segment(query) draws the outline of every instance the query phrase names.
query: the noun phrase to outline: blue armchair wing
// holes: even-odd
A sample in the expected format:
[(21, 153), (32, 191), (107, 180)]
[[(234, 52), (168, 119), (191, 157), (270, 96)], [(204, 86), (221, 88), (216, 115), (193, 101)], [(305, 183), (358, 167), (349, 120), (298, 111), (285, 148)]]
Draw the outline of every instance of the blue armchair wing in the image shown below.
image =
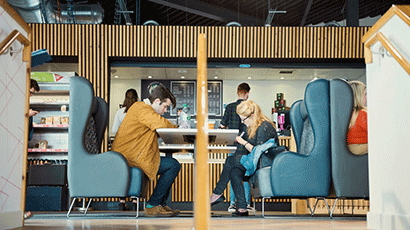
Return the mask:
[(295, 102), (292, 106), (290, 112), (290, 119), (298, 151), (297, 153), (288, 151), (278, 154), (274, 159), (271, 166), (259, 169), (255, 173), (251, 179), (253, 196), (257, 198), (262, 197), (262, 214), (265, 218), (264, 211), (264, 199), (272, 197), (292, 197), (299, 198), (322, 197), (328, 196), (331, 182), (330, 122), (329, 91), (329, 81), (324, 79), (320, 79), (311, 82), (306, 86), (304, 99)]
[(336, 197), (353, 198), (369, 198), (368, 163), (368, 154), (358, 156), (351, 153), (347, 146), (347, 134), (353, 108), (354, 100), (353, 92), (351, 87), (344, 79), (330, 79), (331, 130), (332, 166), (332, 176)]
[(71, 197), (122, 197), (127, 196), (130, 180), (130, 170), (127, 161), (121, 154), (111, 151), (99, 154), (93, 154), (87, 151), (85, 144), (86, 128), (91, 117), (95, 120), (95, 126), (97, 137), (97, 147), (101, 146), (102, 137), (107, 125), (107, 106), (104, 100), (94, 97), (94, 91), (90, 82), (86, 78), (75, 76), (70, 79), (70, 98), (69, 109), (70, 125), (69, 130), (68, 175), (68, 183)]
[(275, 157), (271, 169), (271, 183), (273, 196), (294, 197), (309, 197), (328, 196), (331, 178), (330, 169), (330, 128), (329, 105), (329, 81), (324, 79), (319, 79), (308, 84), (306, 88), (304, 100), (295, 102), (291, 109), (290, 116), (296, 143), (297, 143), (298, 153), (288, 152), (282, 153)]

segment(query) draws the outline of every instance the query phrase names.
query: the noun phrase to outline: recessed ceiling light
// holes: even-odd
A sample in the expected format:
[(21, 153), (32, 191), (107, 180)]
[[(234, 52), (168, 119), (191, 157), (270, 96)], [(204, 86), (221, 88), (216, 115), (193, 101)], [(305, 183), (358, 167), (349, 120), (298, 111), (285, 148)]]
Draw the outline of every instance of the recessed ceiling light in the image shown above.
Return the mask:
[(252, 77), (248, 77), (247, 79), (252, 79)]
[(114, 77), (116, 78), (120, 77), (116, 75)]
[(284, 77), (280, 77), (280, 79), (283, 79), (281, 80), (286, 79)]
[(218, 76), (215, 76), (214, 79), (218, 79)]
[(294, 72), (292, 71), (280, 71), (279, 74), (291, 74)]
[(319, 78), (317, 77), (313, 77), (313, 80), (317, 80)]
[(148, 76), (149, 79), (153, 78), (151, 77), (153, 76)]
[(185, 79), (185, 76), (181, 76), (182, 79)]

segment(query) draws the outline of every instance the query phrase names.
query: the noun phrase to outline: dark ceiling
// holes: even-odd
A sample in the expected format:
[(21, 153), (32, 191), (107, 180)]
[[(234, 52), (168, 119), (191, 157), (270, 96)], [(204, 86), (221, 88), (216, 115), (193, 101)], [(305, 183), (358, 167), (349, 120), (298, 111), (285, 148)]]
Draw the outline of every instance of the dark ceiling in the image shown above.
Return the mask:
[[(268, 13), (269, 9), (279, 11), (286, 11), (286, 13), (276, 13), (271, 20), (271, 26), (302, 26), (341, 21), (347, 17), (348, 2), (357, 2), (359, 18), (373, 17), (384, 14), (393, 4), (400, 5), (409, 4), (410, 0), (286, 0), (188, 0), (124, 0), (127, 4), (127, 10), (134, 12), (129, 14), (132, 24), (142, 24), (147, 21), (152, 20), (156, 21), (159, 25), (177, 25), (200, 26), (224, 26), (230, 22), (238, 22), (243, 26), (263, 26), (269, 17), (273, 17)], [(73, 2), (92, 3), (100, 2), (104, 10), (104, 15), (103, 24), (115, 24), (114, 20), (116, 5), (116, 0), (108, 0), (102, 1), (91, 0), (87, 1), (75, 1)], [(121, 24), (127, 24), (123, 15), (121, 15)]]

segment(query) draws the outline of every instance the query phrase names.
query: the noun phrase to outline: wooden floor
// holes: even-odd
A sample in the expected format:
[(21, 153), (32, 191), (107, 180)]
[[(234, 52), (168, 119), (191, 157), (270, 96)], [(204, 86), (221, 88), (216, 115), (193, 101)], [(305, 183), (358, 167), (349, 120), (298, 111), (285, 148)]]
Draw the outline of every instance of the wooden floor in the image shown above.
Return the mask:
[[(127, 229), (150, 230), (182, 230), (186, 229), (189, 230), (193, 229), (194, 223), (193, 217), (189, 215), (182, 215), (182, 217), (164, 218), (146, 218), (142, 216), (136, 219), (131, 217), (132, 213), (128, 216), (114, 216), (116, 215), (103, 216), (93, 215), (85, 217), (74, 217), (67, 219), (63, 214), (53, 217), (49, 215), (35, 215), (25, 221), (25, 226), (17, 229)], [(297, 229), (347, 229), (352, 230), (366, 229), (367, 223), (365, 217), (334, 217), (333, 219), (323, 216), (318, 217), (302, 216), (296, 216), (280, 214), (270, 219), (266, 219), (262, 217), (260, 212), (257, 212), (255, 216), (236, 218), (227, 215), (227, 212), (221, 212), (221, 214), (216, 213), (216, 217), (212, 217), (210, 223), (210, 229), (232, 229), (237, 230), (254, 229), (272, 229), (279, 230), (284, 229), (288, 230)]]

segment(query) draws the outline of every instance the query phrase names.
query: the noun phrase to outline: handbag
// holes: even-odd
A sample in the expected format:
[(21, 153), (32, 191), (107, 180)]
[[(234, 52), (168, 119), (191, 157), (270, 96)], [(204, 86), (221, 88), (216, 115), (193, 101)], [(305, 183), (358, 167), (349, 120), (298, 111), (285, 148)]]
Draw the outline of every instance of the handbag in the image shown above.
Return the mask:
[(268, 149), (261, 155), (258, 162), (257, 169), (263, 168), (266, 167), (271, 166), (274, 159), (277, 155), (283, 152), (288, 151), (289, 151), (289, 148), (286, 146), (276, 146)]

